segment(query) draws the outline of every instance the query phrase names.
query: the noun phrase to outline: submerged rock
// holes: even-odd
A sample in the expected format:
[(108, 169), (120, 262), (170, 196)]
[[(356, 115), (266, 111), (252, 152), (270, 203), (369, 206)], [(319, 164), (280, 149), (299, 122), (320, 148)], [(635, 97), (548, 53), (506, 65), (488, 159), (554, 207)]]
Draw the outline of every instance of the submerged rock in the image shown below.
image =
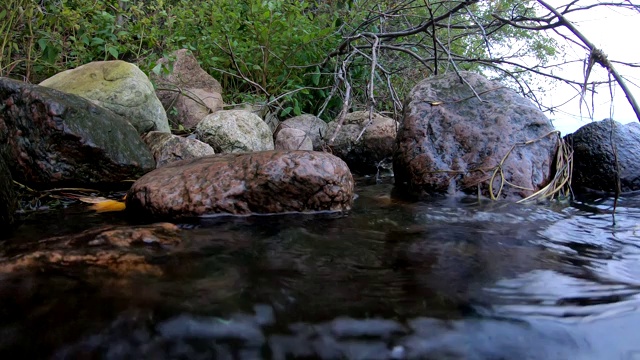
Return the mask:
[(153, 86), (147, 77), (136, 65), (118, 60), (113, 61), (98, 61), (89, 63), (76, 68), (59, 73), (50, 78), (43, 81), (39, 85), (81, 96), (124, 117), (129, 122), (141, 133), (154, 130), (166, 132), (170, 131), (166, 113), (155, 93)]
[(354, 182), (347, 166), (342, 160), (330, 154), (320, 152), (300, 151), (265, 151), (253, 153), (215, 155), (194, 160), (177, 162), (148, 173), (133, 184), (127, 196), (127, 208), (132, 214), (166, 218), (181, 218), (220, 213), (241, 215), (292, 212), (337, 211), (350, 210), (353, 200)]
[(624, 125), (609, 119), (593, 122), (582, 127), (574, 133), (564, 137), (573, 148), (573, 163), (572, 188), (577, 191), (588, 190), (595, 190), (613, 193), (617, 186), (616, 174), (619, 172), (621, 191), (626, 192), (640, 190), (640, 129), (640, 124), (635, 122)]
[(464, 82), (454, 72), (426, 79), (415, 86), (409, 95), (404, 110), (404, 115), (397, 139), (398, 149), (394, 157), (394, 169), (396, 184), (418, 194), (445, 193), (453, 189), (473, 193), (479, 190), (486, 196), (490, 194), (490, 179), (497, 166), (501, 166), (501, 176), (494, 177), (493, 185), (494, 196), (504, 183), (500, 197), (517, 198), (529, 196), (548, 184), (558, 139), (550, 122), (543, 113), (528, 100), (500, 83), (487, 80), (481, 76), (470, 72), (461, 72)]
[(161, 249), (168, 249), (181, 243), (178, 226), (167, 223), (159, 223), (145, 226), (123, 227), (108, 226), (91, 229), (77, 234), (44, 239), (34, 244), (16, 244), (5, 249), (5, 255), (0, 258), (0, 273), (12, 273), (20, 271), (42, 271), (58, 267), (71, 267), (92, 273), (101, 272), (107, 272), (122, 275), (140, 274), (161, 275), (163, 270), (150, 261), (155, 255), (165, 253)]
[(74, 185), (88, 186), (92, 184), (110, 184), (136, 178), (155, 168), (155, 162), (151, 154), (132, 125), (116, 114), (76, 95), (64, 93), (54, 89), (25, 83), (0, 77), (0, 130), (6, 133), (5, 151), (7, 163), (15, 180), (23, 184), (40, 188)]

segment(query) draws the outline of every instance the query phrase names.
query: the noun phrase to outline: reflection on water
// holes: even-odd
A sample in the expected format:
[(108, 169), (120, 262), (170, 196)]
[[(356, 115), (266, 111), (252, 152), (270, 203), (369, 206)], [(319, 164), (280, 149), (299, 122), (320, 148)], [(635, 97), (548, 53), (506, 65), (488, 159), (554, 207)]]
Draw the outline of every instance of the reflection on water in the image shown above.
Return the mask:
[[(331, 214), (209, 218), (183, 225), (183, 243), (175, 250), (154, 260), (163, 275), (141, 274), (127, 276), (85, 272), (62, 266), (3, 276), (0, 283), (0, 355), (69, 358), (230, 358), (492, 359), (640, 359), (640, 197), (621, 199), (613, 225), (610, 200), (572, 206), (557, 204), (543, 206), (482, 202), (465, 197), (416, 202), (394, 198), (391, 184), (368, 184), (361, 180), (354, 210), (346, 215)], [(34, 242), (44, 237), (73, 233), (104, 223), (126, 224), (123, 216), (87, 214), (77, 208), (35, 217), (9, 243)]]

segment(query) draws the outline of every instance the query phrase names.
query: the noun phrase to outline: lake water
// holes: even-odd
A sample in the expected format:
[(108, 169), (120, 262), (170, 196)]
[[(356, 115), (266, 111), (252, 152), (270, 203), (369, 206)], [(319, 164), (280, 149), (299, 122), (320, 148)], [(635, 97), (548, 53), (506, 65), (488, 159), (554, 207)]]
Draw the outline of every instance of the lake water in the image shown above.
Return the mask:
[[(7, 273), (0, 277), (0, 358), (216, 359), (640, 359), (640, 197), (621, 198), (613, 225), (610, 199), (595, 199), (588, 203), (524, 205), (485, 201), (479, 204), (475, 198), (460, 197), (417, 202), (394, 198), (392, 183), (359, 179), (354, 210), (345, 215), (328, 214), (240, 217), (214, 217), (183, 225), (181, 247), (152, 259), (163, 274), (116, 275), (63, 265), (27, 272)], [(32, 242), (47, 236), (69, 234), (103, 224), (128, 224), (124, 214), (91, 214), (80, 204), (61, 210), (33, 214), (8, 243)]]

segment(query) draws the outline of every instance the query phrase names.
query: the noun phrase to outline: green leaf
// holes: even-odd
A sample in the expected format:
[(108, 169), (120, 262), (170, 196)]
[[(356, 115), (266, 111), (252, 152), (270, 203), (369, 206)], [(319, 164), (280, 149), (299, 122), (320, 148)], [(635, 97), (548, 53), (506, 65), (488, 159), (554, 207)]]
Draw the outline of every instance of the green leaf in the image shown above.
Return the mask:
[(0, 20), (3, 19), (4, 19), (4, 16), (5, 18), (7, 12), (5, 11), (7, 10), (2, 10), (0, 13)]
[(286, 108), (281, 112), (280, 116), (282, 117), (286, 117), (293, 109), (292, 107), (288, 107)]
[(312, 75), (312, 81), (313, 85), (317, 86), (319, 85), (320, 75), (321, 77), (320, 71), (318, 66), (316, 66), (315, 71)]
[(160, 74), (162, 70), (162, 65), (161, 63), (157, 63), (152, 69), (152, 72), (156, 74), (156, 75), (160, 75)]
[(114, 47), (108, 47), (107, 50), (113, 57), (117, 59), (119, 54), (118, 50)]
[(37, 42), (40, 47), (40, 48), (43, 52), (46, 48), (47, 46), (47, 40), (43, 38), (42, 38), (37, 41)]
[(92, 38), (91, 43), (92, 46), (104, 44), (105, 41), (102, 39), (97, 37), (93, 37), (95, 38)]

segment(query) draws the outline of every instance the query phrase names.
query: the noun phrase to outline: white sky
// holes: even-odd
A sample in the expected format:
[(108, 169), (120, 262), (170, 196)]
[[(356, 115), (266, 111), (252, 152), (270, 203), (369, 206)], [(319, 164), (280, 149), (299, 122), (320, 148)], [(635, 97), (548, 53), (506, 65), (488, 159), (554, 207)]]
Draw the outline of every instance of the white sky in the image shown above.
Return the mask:
[[(640, 16), (639, 12), (606, 9), (602, 6), (597, 8), (569, 14), (567, 18), (573, 22), (583, 34), (588, 39), (607, 54), (609, 59), (635, 63), (640, 63)], [(638, 120), (619, 85), (613, 88), (614, 94), (613, 103), (607, 87), (603, 86), (598, 89), (593, 102), (595, 111), (593, 115), (593, 120), (600, 120), (610, 117), (619, 122), (626, 123)], [(574, 99), (567, 104), (558, 108), (554, 114), (546, 113), (553, 122), (555, 127), (564, 134), (571, 133), (592, 120), (587, 109), (591, 107), (592, 101), (589, 93), (586, 98), (589, 106), (582, 104), (582, 115), (579, 98)], [(543, 99), (543, 103), (548, 106), (558, 106), (576, 95), (576, 91), (565, 83), (549, 91)], [(632, 91), (637, 102), (640, 102), (640, 68), (635, 68), (614, 64), (618, 72), (627, 79), (627, 85)], [(569, 76), (577, 80), (583, 78), (583, 62), (565, 66), (561, 71), (556, 70), (555, 73), (564, 77)], [(588, 55), (584, 50), (575, 46), (566, 46), (567, 60), (574, 59), (584, 60)], [(600, 65), (595, 63), (590, 79), (606, 79), (607, 74)], [(568, 2), (565, 0), (551, 0), (547, 2), (555, 6)], [(578, 0), (578, 5), (593, 3), (596, 0)], [(636, 1), (631, 1), (635, 4), (640, 4)], [(568, 34), (568, 30), (562, 32)]]

